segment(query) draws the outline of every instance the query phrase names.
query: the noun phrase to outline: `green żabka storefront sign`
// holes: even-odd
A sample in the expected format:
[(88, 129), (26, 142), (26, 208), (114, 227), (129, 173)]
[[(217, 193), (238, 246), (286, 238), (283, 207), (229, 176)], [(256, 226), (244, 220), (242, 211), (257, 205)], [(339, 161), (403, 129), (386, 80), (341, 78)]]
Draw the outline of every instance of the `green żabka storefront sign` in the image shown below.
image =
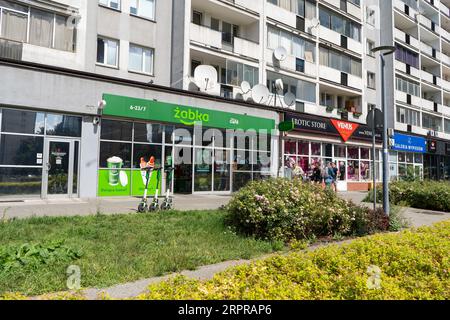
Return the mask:
[(241, 130), (253, 130), (260, 131), (265, 130), (270, 133), (275, 127), (275, 121), (271, 119), (262, 118), (218, 111), (178, 105), (155, 101), (107, 94), (103, 94), (103, 98), (106, 102), (106, 106), (103, 114), (105, 115), (152, 121), (157, 121), (192, 126), (200, 122), (202, 126), (215, 128)]

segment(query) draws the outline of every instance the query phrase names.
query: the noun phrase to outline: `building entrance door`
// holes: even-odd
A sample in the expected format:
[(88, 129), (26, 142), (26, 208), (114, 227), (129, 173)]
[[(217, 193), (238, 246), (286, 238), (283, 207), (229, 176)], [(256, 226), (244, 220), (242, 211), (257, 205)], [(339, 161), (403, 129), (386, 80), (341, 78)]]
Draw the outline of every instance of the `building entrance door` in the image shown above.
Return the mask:
[(46, 139), (44, 147), (43, 172), (42, 195), (43, 198), (76, 197), (78, 193), (78, 167), (79, 145), (79, 141), (64, 139)]
[(345, 192), (348, 190), (347, 179), (347, 161), (342, 159), (341, 160), (337, 159), (333, 162), (335, 162), (339, 171), (338, 173), (337, 180), (337, 191), (341, 192)]

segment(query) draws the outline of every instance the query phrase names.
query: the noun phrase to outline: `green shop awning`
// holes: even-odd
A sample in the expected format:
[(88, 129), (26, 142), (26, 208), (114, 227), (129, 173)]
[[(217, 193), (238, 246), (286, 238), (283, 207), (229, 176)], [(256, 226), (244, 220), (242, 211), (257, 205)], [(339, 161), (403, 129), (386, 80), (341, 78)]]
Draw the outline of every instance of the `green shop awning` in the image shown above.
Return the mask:
[(208, 127), (224, 129), (244, 130), (248, 130), (252, 129), (258, 131), (265, 130), (269, 132), (275, 128), (275, 120), (251, 116), (198, 108), (167, 103), (162, 102), (108, 94), (104, 94), (103, 98), (106, 102), (106, 106), (103, 112), (104, 115), (151, 121), (165, 122), (189, 126), (193, 126), (197, 122), (201, 122), (203, 127)]

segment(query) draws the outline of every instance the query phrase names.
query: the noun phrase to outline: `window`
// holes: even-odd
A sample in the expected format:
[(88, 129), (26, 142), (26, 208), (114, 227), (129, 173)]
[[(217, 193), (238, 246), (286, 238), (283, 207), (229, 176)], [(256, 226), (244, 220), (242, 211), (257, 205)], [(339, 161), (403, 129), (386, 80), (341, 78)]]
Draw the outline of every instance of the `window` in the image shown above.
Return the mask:
[(254, 67), (237, 62), (229, 60), (226, 61), (225, 78), (225, 84), (230, 85), (236, 86), (240, 86), (243, 81), (249, 82), (252, 87), (259, 83), (259, 69)]
[(274, 84), (277, 79), (282, 79), (284, 84), (284, 94), (290, 92), (294, 94), (298, 100), (316, 103), (316, 85), (313, 83), (293, 78), (276, 73), (268, 71), (267, 74), (267, 87), (273, 92), (271, 93), (275, 93), (275, 88)]
[(414, 126), (416, 126), (420, 127), (420, 114), (418, 111), (407, 108), (405, 108), (397, 106), (397, 122)]
[(201, 12), (195, 11), (193, 11), (193, 23), (200, 26), (202, 25), (203, 16)]
[(367, 49), (366, 47), (367, 55), (368, 55), (372, 57), (374, 57), (374, 54), (372, 50), (375, 48), (375, 42), (370, 40), (367, 40)]
[(308, 0), (267, 0), (267, 2), (280, 7), (289, 11), (299, 16), (309, 19), (316, 18), (316, 5), (314, 1)]
[(81, 137), (81, 119), (80, 117), (64, 115), (52, 114), (48, 114), (46, 122), (46, 134), (55, 136), (76, 137)]
[(327, 93), (321, 93), (320, 96), (320, 105), (334, 108), (335, 107), (334, 96)]
[(28, 7), (12, 3), (8, 1), (2, 0), (0, 3), (0, 37), (20, 42), (28, 42), (34, 45), (66, 51), (75, 51), (75, 38), (76, 30), (73, 26), (68, 16), (57, 14), (53, 12)]
[(450, 119), (444, 119), (444, 129), (445, 133), (450, 134)]
[(120, 0), (99, 0), (99, 2), (100, 4), (108, 7), (113, 9), (120, 10)]
[(131, 44), (130, 43), (129, 56), (129, 70), (132, 71), (145, 73), (153, 75), (154, 50), (150, 48), (146, 48)]
[(340, 52), (321, 47), (320, 50), (320, 64), (340, 71), (346, 73), (351, 74), (358, 77), (362, 77), (362, 64), (360, 60), (354, 58), (340, 53)]
[(134, 15), (140, 16), (153, 20), (155, 20), (155, 1), (157, 0), (131, 0), (130, 5), (130, 13)]
[(298, 58), (309, 62), (314, 63), (315, 59), (315, 53), (316, 49), (314, 43), (306, 40), (291, 33), (283, 31), (277, 28), (271, 27), (269, 25), (268, 32), (268, 48), (274, 50), (282, 45), (288, 52), (288, 53)]
[(376, 89), (376, 77), (375, 73), (369, 72), (367, 72), (367, 87), (371, 89)]
[(118, 41), (99, 37), (97, 41), (97, 63), (105, 65), (114, 67), (118, 67), (119, 44)]
[(12, 40), (22, 42), (26, 42), (27, 38), (28, 11), (28, 7), (18, 5), (14, 3), (7, 1), (0, 1), (0, 36)]
[(422, 118), (422, 124), (423, 128), (428, 129), (434, 131), (441, 132), (442, 130), (442, 118), (430, 115), (430, 114), (423, 113)]
[(397, 77), (396, 80), (396, 89), (405, 93), (419, 97), (420, 95), (420, 85), (416, 83), (406, 79), (405, 78)]
[(397, 60), (413, 67), (418, 68), (419, 68), (419, 55), (416, 53), (397, 44), (396, 45), (396, 51), (395, 55)]
[(366, 22), (371, 25), (374, 26), (375, 26), (376, 22), (376, 14), (375, 10), (371, 8), (369, 7), (370, 6), (366, 7)]
[(361, 42), (361, 26), (358, 24), (334, 12), (332, 12), (327, 9), (321, 7), (319, 13), (319, 19), (322, 26), (332, 30), (341, 34), (356, 41)]

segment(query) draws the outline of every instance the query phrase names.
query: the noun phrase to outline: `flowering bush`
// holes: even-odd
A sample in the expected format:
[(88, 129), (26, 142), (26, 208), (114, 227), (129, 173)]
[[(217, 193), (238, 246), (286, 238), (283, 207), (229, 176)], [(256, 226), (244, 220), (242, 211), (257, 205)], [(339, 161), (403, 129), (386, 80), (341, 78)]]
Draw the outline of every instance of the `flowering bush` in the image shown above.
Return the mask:
[(383, 234), (356, 240), (352, 243), (340, 246), (336, 245), (326, 247), (310, 252), (295, 252), (286, 256), (279, 255), (263, 260), (230, 269), (215, 276), (212, 280), (204, 281), (191, 280), (183, 277), (177, 277), (161, 283), (150, 286), (149, 293), (142, 295), (137, 299), (212, 300), (356, 300), (450, 300), (450, 262), (448, 253), (450, 252), (450, 221), (431, 226), (395, 234)]
[(387, 230), (386, 224), (373, 221), (382, 215), (372, 214), (369, 209), (359, 207), (340, 198), (330, 190), (323, 190), (320, 186), (303, 183), (299, 180), (274, 179), (263, 181), (254, 181), (236, 193), (227, 207), (228, 214), (226, 218), (227, 223), (242, 233), (264, 239), (289, 241), (323, 236), (363, 234)]
[[(392, 182), (389, 187), (390, 202), (393, 204), (402, 205), (422, 209), (433, 210), (437, 211), (450, 212), (450, 183), (446, 182), (426, 181), (400, 181), (398, 182)], [(381, 200), (383, 197), (382, 188), (379, 187), (377, 199)], [(372, 193), (369, 193), (369, 196), (365, 199), (368, 201), (373, 201)]]

